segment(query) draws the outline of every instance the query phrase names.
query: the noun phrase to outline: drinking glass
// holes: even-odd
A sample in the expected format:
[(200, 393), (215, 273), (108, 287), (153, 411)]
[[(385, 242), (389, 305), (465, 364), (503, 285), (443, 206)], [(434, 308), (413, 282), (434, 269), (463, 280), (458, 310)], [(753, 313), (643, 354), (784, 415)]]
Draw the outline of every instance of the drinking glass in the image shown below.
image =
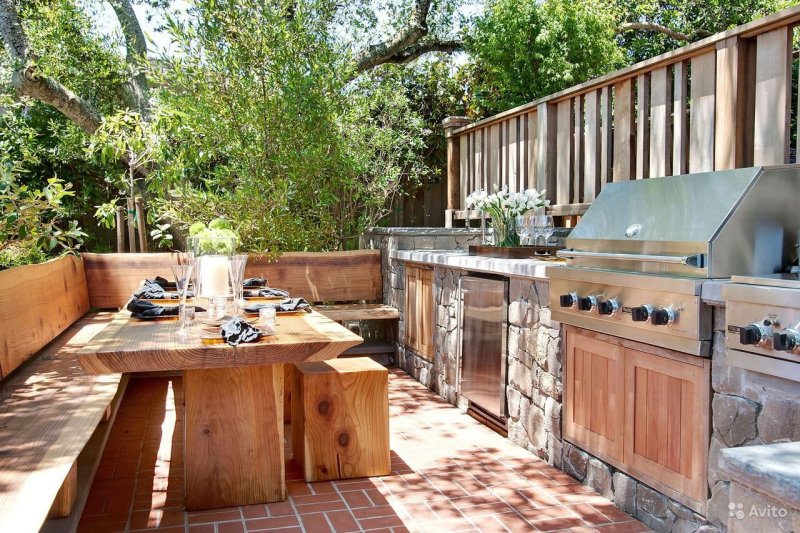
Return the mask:
[(528, 236), (528, 231), (526, 225), (527, 221), (525, 215), (520, 215), (515, 218), (515, 228), (516, 232), (520, 238), (520, 245), (524, 245), (527, 234)]
[(554, 233), (554, 221), (552, 215), (541, 215), (541, 222), (540, 227), (541, 229), (541, 233), (545, 238), (544, 246), (547, 247), (549, 239)]
[(543, 222), (540, 216), (531, 216), (530, 231), (533, 238), (533, 242), (534, 246), (538, 246), (538, 241), (539, 237), (543, 235)]
[(187, 257), (185, 253), (178, 256), (178, 264), (171, 265), (172, 271), (175, 278), (176, 288), (179, 298), (178, 314), (179, 318), (179, 327), (177, 333), (180, 336), (187, 336), (188, 318), (186, 308), (186, 303), (187, 291), (193, 271), (193, 262), (191, 257)]
[(228, 264), (229, 270), (229, 278), (231, 283), (233, 298), (234, 310), (237, 314), (239, 309), (245, 305), (243, 297), (243, 284), (245, 268), (248, 256), (245, 254), (237, 254), (230, 257)]

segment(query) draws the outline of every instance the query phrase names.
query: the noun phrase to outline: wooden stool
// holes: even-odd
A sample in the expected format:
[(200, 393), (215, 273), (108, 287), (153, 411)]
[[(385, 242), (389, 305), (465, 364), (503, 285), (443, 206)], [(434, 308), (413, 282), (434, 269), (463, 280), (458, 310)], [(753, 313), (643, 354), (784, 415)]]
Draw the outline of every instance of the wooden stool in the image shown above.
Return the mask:
[(388, 370), (368, 357), (361, 357), (295, 364), (292, 389), (292, 436), (293, 454), (308, 482), (385, 475), (390, 473), (389, 417), (388, 402)]

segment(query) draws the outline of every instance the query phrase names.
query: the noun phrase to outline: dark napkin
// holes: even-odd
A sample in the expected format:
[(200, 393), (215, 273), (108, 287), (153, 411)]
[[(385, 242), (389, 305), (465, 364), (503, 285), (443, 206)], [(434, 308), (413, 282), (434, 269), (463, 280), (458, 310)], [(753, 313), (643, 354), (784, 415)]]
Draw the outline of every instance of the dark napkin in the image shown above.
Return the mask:
[(161, 316), (178, 316), (178, 307), (165, 307), (143, 300), (134, 297), (127, 305), (127, 310), (131, 312), (133, 317), (138, 318)]
[(152, 283), (157, 285), (165, 289), (176, 289), (177, 287), (176, 283), (168, 280), (160, 276), (156, 276), (154, 279), (150, 280), (150, 279), (146, 280), (147, 283)]
[[(165, 307), (148, 301), (136, 298), (134, 298), (127, 304), (127, 310), (131, 312), (133, 317), (138, 318), (142, 318), (158, 316), (178, 316), (178, 306)], [(195, 305), (195, 312), (206, 312), (204, 308)]]
[(166, 293), (163, 287), (154, 281), (148, 280), (132, 294), (136, 298), (158, 299), (171, 298)]
[(262, 334), (261, 330), (252, 326), (240, 317), (235, 317), (221, 326), (220, 331), (223, 338), (229, 345), (236, 346), (242, 342), (253, 342)]
[(245, 312), (251, 314), (258, 313), (261, 308), (275, 308), (276, 312), (288, 312), (301, 311), (301, 310), (309, 312), (311, 308), (309, 303), (303, 298), (286, 299), (279, 303), (255, 303), (244, 307)]
[(289, 292), (285, 290), (274, 288), (266, 287), (258, 291), (258, 296), (263, 297), (276, 297), (289, 298)]
[(243, 288), (260, 288), (266, 286), (266, 280), (263, 278), (256, 277), (254, 278), (248, 278), (243, 281)]

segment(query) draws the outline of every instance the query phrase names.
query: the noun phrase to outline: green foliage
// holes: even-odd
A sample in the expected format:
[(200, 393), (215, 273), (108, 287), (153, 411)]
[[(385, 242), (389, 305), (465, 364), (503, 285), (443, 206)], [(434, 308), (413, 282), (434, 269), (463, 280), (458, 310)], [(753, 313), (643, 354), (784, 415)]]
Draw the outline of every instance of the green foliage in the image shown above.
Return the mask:
[(171, 224), (156, 224), (156, 228), (150, 231), (150, 236), (156, 244), (158, 248), (167, 249), (173, 249), (174, 238), (170, 231), (171, 227)]
[[(658, 24), (687, 35), (694, 41), (748, 22), (799, 3), (795, 0), (616, 0), (616, 11), (621, 14), (621, 20), (632, 22), (649, 22)], [(688, 42), (676, 40), (664, 34), (651, 31), (637, 31), (620, 34), (619, 43), (625, 50), (630, 62), (637, 62), (685, 45)]]
[(615, 42), (617, 19), (613, 10), (602, 0), (575, 2), (568, 0), (490, 0), (483, 16), (476, 21), (474, 30), (467, 40), (467, 49), (473, 61), (464, 69), (465, 81), (472, 91), (469, 100), (471, 115), (482, 116), (492, 114), (556, 92), (607, 72), (623, 65), (625, 55)]
[(5, 164), (0, 169), (0, 254), (0, 266), (5, 267), (18, 264), (30, 259), (37, 259), (65, 251), (74, 252), (79, 248), (86, 234), (81, 230), (76, 221), (65, 221), (65, 211), (62, 204), (64, 199), (74, 194), (70, 185), (57, 178), (50, 178), (43, 188), (35, 188), (19, 183), (13, 168)]
[[(66, 216), (79, 220), (81, 225), (92, 224), (92, 207), (106, 201), (114, 191), (104, 180), (106, 175), (122, 171), (117, 163), (102, 164), (86, 157), (85, 150), (87, 135), (52, 107), (28, 98), (17, 98), (10, 84), (12, 65), (4, 49), (0, 45), (0, 162), (15, 167), (18, 182), (34, 188), (45, 187), (49, 178), (56, 176), (73, 185), (74, 195), (64, 198), (61, 206)], [(100, 36), (95, 30), (90, 16), (85, 11), (86, 7), (73, 0), (18, 2), (18, 8), (39, 69), (62, 82), (102, 112), (110, 112), (122, 106), (121, 91), (126, 76), (124, 62), (118, 52), (117, 43)], [(87, 245), (97, 250), (107, 247), (112, 234), (96, 228), (86, 240)]]
[[(157, 207), (164, 218), (185, 228), (196, 221), (219, 215), (231, 221), (241, 235), (243, 248), (250, 251), (327, 250), (340, 248), (387, 213), (387, 201), (401, 192), (402, 185), (416, 183), (431, 171), (422, 163), (424, 124), (395, 79), (364, 76), (351, 83), (350, 54), (331, 32), (331, 19), (335, 6), (330, 0), (309, 0), (296, 3), (245, 1), (227, 2), (204, 0), (196, 2), (187, 21), (169, 20), (168, 24), (179, 53), (162, 58), (159, 99), (164, 107), (182, 111), (171, 130), (169, 154), (147, 185), (158, 198)], [(285, 10), (292, 4), (291, 16)]]
[(199, 253), (205, 254), (212, 253), (227, 255), (233, 254), (238, 246), (241, 240), (238, 233), (233, 230), (230, 222), (221, 218), (213, 219), (206, 227), (202, 222), (193, 223), (190, 229), (190, 240)]

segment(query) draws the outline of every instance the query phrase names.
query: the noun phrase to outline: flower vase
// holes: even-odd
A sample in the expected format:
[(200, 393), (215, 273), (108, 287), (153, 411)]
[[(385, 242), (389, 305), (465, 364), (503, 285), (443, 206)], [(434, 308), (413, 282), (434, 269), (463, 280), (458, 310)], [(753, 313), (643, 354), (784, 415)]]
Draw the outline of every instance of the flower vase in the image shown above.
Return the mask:
[(195, 256), (197, 285), (197, 297), (207, 299), (209, 318), (218, 319), (226, 314), (227, 303), (232, 298), (229, 271), (229, 260), (235, 255), (237, 242), (236, 238), (206, 238), (192, 237), (189, 243)]
[(519, 238), (516, 231), (516, 222), (514, 218), (498, 217), (492, 219), (492, 225), (494, 232), (495, 247), (512, 247), (519, 246)]

